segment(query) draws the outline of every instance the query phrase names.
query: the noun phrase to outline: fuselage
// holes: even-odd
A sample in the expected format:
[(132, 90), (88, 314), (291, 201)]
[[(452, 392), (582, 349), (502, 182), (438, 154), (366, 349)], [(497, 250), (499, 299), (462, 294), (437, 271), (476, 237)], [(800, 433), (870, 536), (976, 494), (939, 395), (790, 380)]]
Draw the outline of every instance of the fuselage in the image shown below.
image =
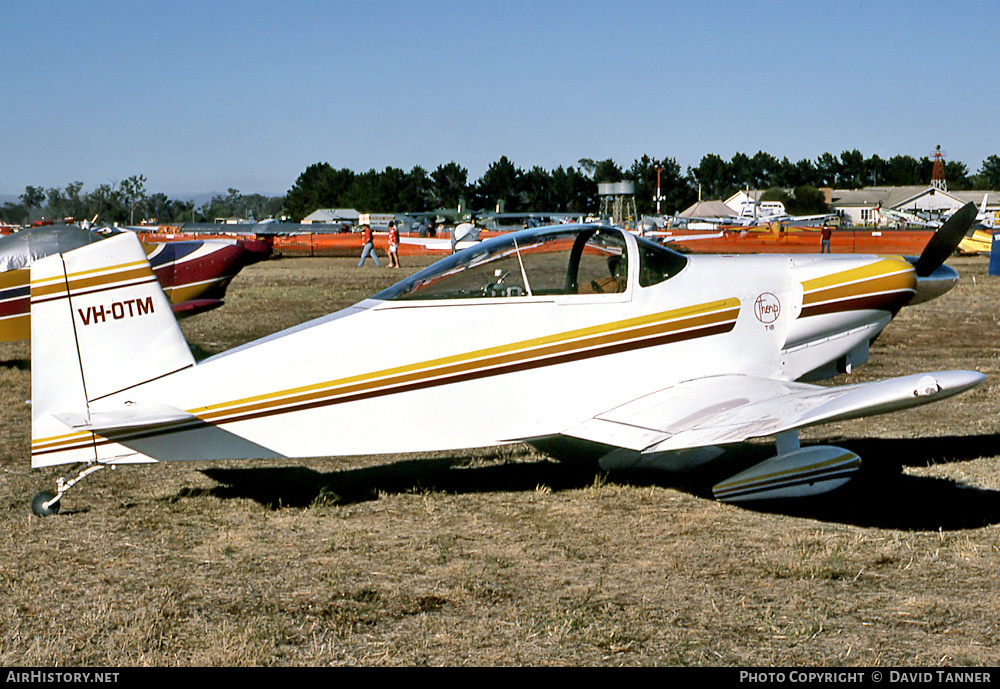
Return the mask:
[(44, 467), (64, 450), (94, 445), (98, 461), (129, 462), (157, 460), (324, 456), (461, 449), (551, 436), (609, 409), (689, 379), (734, 373), (788, 381), (823, 379), (864, 362), (869, 344), (913, 296), (917, 281), (911, 264), (901, 258), (849, 255), (682, 256), (617, 229), (562, 225), (554, 239), (537, 230), (497, 238), (444, 261), (358, 305), (205, 360), (183, 370), (94, 401), (93, 409), (160, 403), (190, 413), (193, 419), (161, 428), (113, 431), (96, 436), (83, 432), (34, 440), (33, 464)]

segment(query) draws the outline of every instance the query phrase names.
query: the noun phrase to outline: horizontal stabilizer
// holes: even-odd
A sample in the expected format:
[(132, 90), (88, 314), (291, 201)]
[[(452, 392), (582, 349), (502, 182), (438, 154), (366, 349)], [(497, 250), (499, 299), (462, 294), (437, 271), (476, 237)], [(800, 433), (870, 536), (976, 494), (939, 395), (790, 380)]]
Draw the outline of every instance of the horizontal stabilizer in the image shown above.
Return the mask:
[(91, 409), (90, 414), (70, 413), (52, 414), (57, 419), (72, 429), (78, 431), (101, 432), (133, 428), (171, 425), (196, 420), (195, 416), (189, 412), (166, 405), (143, 403), (130, 403), (118, 409), (102, 411)]
[(710, 377), (688, 381), (637, 399), (598, 415), (583, 423), (563, 431), (563, 435), (643, 452), (657, 452), (740, 442), (752, 438), (765, 437), (805, 427), (905, 409), (941, 400), (969, 389), (981, 383), (986, 377), (975, 371), (943, 371), (906, 376), (868, 383), (829, 387), (736, 375)]

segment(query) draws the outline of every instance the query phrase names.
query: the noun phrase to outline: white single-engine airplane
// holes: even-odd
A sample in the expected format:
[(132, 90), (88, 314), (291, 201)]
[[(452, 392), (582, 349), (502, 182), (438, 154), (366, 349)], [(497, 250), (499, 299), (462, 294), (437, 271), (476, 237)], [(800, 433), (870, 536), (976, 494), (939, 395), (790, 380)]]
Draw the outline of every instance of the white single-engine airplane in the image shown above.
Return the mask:
[[(819, 494), (844, 484), (861, 464), (857, 454), (831, 446), (799, 447), (798, 428), (928, 404), (969, 389), (984, 380), (980, 372), (942, 371), (832, 388), (810, 384), (865, 362), (870, 344), (903, 306), (936, 297), (956, 283), (956, 272), (942, 264), (976, 215), (971, 204), (939, 230), (919, 259), (850, 255), (685, 256), (620, 229), (584, 224), (537, 228), (498, 236), (456, 253), (354, 306), (195, 363), (137, 240), (128, 233), (32, 264), (32, 467), (84, 463), (72, 480), (59, 479), (57, 493), (40, 492), (31, 505), (39, 515), (55, 513), (66, 490), (89, 473), (107, 465), (177, 460), (303, 457), (446, 450), (525, 442), (550, 450), (582, 445), (600, 449), (602, 467), (680, 466), (700, 453), (709, 458), (715, 445), (775, 436), (777, 456), (714, 486), (716, 498), (733, 501)], [(331, 343), (355, 343), (351, 357), (331, 356)], [(245, 375), (268, 361), (268, 375)], [(467, 414), (434, 413), (457, 407)]]

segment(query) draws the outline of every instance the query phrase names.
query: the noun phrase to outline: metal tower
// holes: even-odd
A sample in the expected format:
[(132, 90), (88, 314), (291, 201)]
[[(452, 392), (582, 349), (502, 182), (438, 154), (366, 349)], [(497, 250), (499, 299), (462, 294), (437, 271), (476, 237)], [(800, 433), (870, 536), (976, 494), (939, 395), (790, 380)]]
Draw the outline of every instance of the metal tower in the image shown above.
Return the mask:
[(933, 188), (938, 189), (947, 193), (947, 185), (945, 177), (944, 164), (943, 157), (947, 154), (941, 150), (941, 146), (938, 145), (932, 155), (933, 161), (932, 175), (931, 184)]

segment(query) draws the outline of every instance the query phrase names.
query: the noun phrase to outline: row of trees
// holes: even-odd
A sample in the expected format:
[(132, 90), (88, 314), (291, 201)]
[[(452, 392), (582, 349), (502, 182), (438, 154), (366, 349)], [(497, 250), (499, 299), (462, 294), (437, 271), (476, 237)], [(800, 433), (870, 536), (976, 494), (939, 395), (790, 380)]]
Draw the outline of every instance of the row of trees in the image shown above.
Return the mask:
[(89, 193), (83, 193), (83, 183), (78, 181), (61, 188), (26, 187), (25, 192), (19, 196), (20, 203), (5, 202), (0, 209), (0, 220), (15, 224), (26, 224), (38, 217), (56, 220), (71, 218), (78, 220), (97, 218), (100, 223), (136, 224), (147, 219), (154, 219), (159, 223), (208, 222), (224, 217), (265, 218), (280, 215), (284, 207), (284, 197), (267, 197), (259, 194), (243, 195), (236, 189), (230, 188), (225, 195), (217, 194), (208, 202), (198, 206), (192, 201), (175, 200), (162, 193), (146, 194), (144, 175), (136, 175), (121, 182), (100, 185)]
[[(825, 152), (814, 161), (805, 159), (794, 163), (760, 151), (754, 156), (738, 153), (728, 160), (711, 153), (684, 173), (674, 159), (643, 156), (626, 169), (612, 160), (579, 159), (578, 165), (549, 171), (537, 166), (525, 171), (503, 156), (478, 179), (470, 182), (467, 169), (452, 161), (429, 172), (418, 165), (408, 172), (394, 167), (360, 173), (321, 162), (308, 166), (284, 197), (247, 196), (232, 188), (197, 208), (193, 202), (174, 200), (161, 193), (147, 195), (144, 175), (133, 176), (117, 184), (105, 184), (84, 195), (80, 181), (59, 190), (27, 186), (19, 204), (6, 202), (0, 210), (0, 219), (23, 224), (36, 208), (50, 218), (98, 216), (101, 221), (134, 224), (142, 219), (154, 218), (159, 222), (209, 221), (219, 217), (265, 218), (287, 216), (296, 222), (318, 208), (353, 208), (363, 212), (430, 211), (443, 208), (470, 210), (538, 211), (594, 213), (599, 207), (598, 184), (605, 182), (631, 181), (635, 184), (637, 212), (648, 215), (656, 211), (656, 190), (659, 182), (661, 213), (676, 214), (699, 199), (724, 199), (743, 187), (769, 191), (767, 199), (783, 200), (791, 213), (824, 212), (820, 187), (846, 188), (922, 185), (930, 184), (933, 161), (904, 155), (884, 159), (852, 150), (836, 156)], [(963, 162), (945, 161), (945, 176), (951, 190), (1000, 190), (1000, 156), (987, 157), (978, 173), (971, 175)]]
[(140, 175), (131, 177), (117, 184), (102, 184), (90, 193), (82, 194), (83, 182), (73, 182), (62, 189), (27, 186), (24, 193), (20, 195), (21, 204), (5, 203), (0, 211), (0, 218), (7, 222), (21, 223), (27, 221), (35, 208), (44, 209), (47, 217), (62, 218), (66, 217), (81, 218), (97, 216), (106, 217), (113, 216), (115, 221), (132, 222), (146, 200), (145, 177)]
[[(876, 155), (865, 158), (857, 149), (835, 156), (826, 152), (814, 161), (804, 159), (794, 163), (760, 151), (752, 157), (738, 152), (729, 161), (713, 153), (702, 158), (699, 165), (684, 172), (673, 158), (654, 159), (646, 154), (625, 169), (612, 160), (580, 159), (577, 167), (558, 168), (550, 172), (538, 167), (523, 171), (505, 157), (492, 164), (478, 181), (469, 181), (467, 170), (453, 161), (429, 173), (419, 166), (408, 172), (395, 168), (358, 174), (346, 169), (335, 169), (327, 163), (314, 164), (302, 173), (286, 197), (286, 209), (295, 220), (318, 208), (338, 207), (399, 212), (456, 207), (464, 199), (466, 209), (521, 211), (595, 212), (599, 206), (598, 185), (603, 182), (631, 181), (635, 184), (637, 212), (648, 215), (656, 211), (656, 190), (659, 183), (661, 213), (676, 214), (699, 199), (726, 199), (741, 188), (771, 190), (768, 199), (783, 200), (791, 213), (825, 212), (820, 187), (848, 189), (870, 186), (892, 186), (929, 185), (934, 164), (930, 159), (899, 155), (885, 160)], [(976, 175), (970, 175), (964, 163), (945, 160), (945, 174), (950, 190), (1000, 189), (1000, 157), (990, 156)]]
[(431, 173), (417, 165), (409, 172), (391, 166), (380, 172), (373, 170), (360, 174), (347, 169), (336, 169), (325, 162), (309, 166), (299, 177), (286, 196), (286, 209), (293, 220), (298, 220), (318, 208), (351, 208), (386, 212), (429, 211), (442, 208), (485, 209), (494, 210), (498, 207), (507, 212), (544, 211), (587, 213), (596, 210), (597, 181), (581, 169), (560, 167), (551, 172), (536, 167), (526, 172), (516, 167), (505, 157), (493, 163), (477, 182), (469, 182), (467, 169), (454, 162), (441, 165)]
[(688, 206), (698, 198), (697, 186), (689, 171), (686, 176), (674, 159), (657, 160), (645, 155), (626, 170), (612, 160), (580, 159), (577, 166), (559, 167), (551, 171), (536, 166), (528, 170), (519, 168), (505, 156), (494, 162), (478, 180), (469, 181), (467, 169), (454, 162), (441, 165), (430, 173), (418, 165), (408, 172), (394, 167), (359, 174), (347, 169), (336, 169), (327, 163), (312, 164), (299, 177), (286, 196), (286, 210), (297, 221), (317, 208), (378, 209), (385, 212), (430, 211), (439, 208), (512, 212), (544, 211), (578, 213), (594, 213), (599, 207), (599, 183), (629, 181), (635, 183), (637, 211), (647, 215), (656, 210), (654, 197), (659, 183), (661, 212), (671, 214)]
[[(928, 158), (919, 159), (904, 155), (883, 159), (876, 155), (866, 158), (857, 150), (844, 152), (838, 157), (826, 152), (814, 161), (804, 159), (792, 164), (786, 157), (780, 160), (761, 151), (752, 157), (737, 153), (729, 162), (716, 155), (706, 155), (696, 168), (689, 169), (689, 177), (700, 186), (704, 198), (725, 198), (737, 189), (747, 185), (751, 188), (762, 189), (773, 187), (793, 188), (805, 185), (821, 188), (853, 189), (872, 186), (896, 186), (929, 185), (932, 175), (933, 161)], [(977, 175), (971, 177), (964, 162), (944, 161), (945, 177), (951, 190), (986, 189), (997, 189), (1000, 181), (1000, 158), (992, 156), (984, 164), (984, 169)]]

